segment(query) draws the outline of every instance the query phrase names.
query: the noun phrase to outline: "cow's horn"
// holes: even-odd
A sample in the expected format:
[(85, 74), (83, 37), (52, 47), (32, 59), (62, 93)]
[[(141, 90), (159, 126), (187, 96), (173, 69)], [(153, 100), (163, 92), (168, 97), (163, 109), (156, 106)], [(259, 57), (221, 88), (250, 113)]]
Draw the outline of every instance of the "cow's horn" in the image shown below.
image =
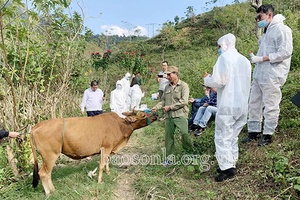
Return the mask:
[(132, 113), (132, 114), (136, 114), (138, 112), (134, 109), (136, 108), (134, 106)]

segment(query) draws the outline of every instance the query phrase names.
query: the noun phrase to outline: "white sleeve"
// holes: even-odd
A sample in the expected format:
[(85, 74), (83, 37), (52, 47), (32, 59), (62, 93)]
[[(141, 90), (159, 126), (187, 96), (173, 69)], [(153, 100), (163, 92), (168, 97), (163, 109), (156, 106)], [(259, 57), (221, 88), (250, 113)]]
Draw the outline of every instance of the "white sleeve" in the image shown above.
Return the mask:
[(115, 101), (114, 92), (112, 91), (110, 95), (110, 109), (113, 110), (114, 108)]
[(84, 109), (86, 105), (86, 102), (88, 97), (87, 90), (85, 90), (84, 93), (81, 104), (80, 103), (80, 108), (83, 113), (84, 111)]
[(100, 88), (101, 94), (100, 103), (103, 103), (103, 98), (104, 94), (102, 90)]
[(210, 87), (217, 88), (221, 88), (226, 84), (228, 77), (229, 70), (225, 68), (227, 68), (228, 61), (227, 63), (225, 59), (223, 56), (219, 56), (219, 57), (213, 69), (213, 74), (208, 76), (204, 78), (204, 84)]

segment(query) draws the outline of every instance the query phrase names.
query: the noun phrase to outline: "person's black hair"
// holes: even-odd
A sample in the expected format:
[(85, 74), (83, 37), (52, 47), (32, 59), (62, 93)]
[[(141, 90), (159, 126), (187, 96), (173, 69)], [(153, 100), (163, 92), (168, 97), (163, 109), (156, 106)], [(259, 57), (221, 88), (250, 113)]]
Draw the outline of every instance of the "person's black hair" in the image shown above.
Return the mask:
[(269, 13), (269, 12), (273, 13), (274, 16), (274, 7), (270, 4), (264, 4), (266, 5), (261, 5), (256, 11), (257, 13), (261, 13), (261, 12), (265, 13)]
[(92, 81), (91, 82), (90, 86), (98, 85), (98, 81), (94, 80)]
[(167, 61), (163, 61), (162, 63), (166, 63), (168, 66), (168, 62)]
[(131, 85), (130, 83), (130, 87), (135, 86), (133, 85), (138, 84), (138, 81), (136, 77), (135, 76), (132, 80)]

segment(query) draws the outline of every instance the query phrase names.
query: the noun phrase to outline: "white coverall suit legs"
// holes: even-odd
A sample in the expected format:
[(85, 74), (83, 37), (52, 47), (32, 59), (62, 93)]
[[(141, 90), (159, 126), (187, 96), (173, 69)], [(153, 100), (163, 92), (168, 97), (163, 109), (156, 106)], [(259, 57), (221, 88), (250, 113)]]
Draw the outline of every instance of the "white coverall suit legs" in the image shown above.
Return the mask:
[(216, 124), (218, 124), (215, 129), (215, 139), (214, 139), (216, 146), (216, 153), (215, 155), (219, 164), (220, 169), (224, 170), (229, 168), (236, 167), (236, 163), (238, 159), (238, 138), (239, 134), (246, 123), (247, 119), (247, 114), (245, 113), (240, 116), (221, 115), (217, 114), (215, 121)]

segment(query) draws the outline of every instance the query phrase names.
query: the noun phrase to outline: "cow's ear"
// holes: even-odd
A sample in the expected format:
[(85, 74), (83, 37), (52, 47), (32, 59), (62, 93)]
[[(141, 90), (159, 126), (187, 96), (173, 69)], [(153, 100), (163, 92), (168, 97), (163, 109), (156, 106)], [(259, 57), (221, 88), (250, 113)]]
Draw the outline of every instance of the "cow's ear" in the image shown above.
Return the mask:
[(126, 118), (125, 116), (125, 121), (132, 123), (138, 120), (136, 118), (131, 116), (127, 116)]
[(138, 116), (142, 118), (146, 118), (146, 114), (144, 112), (140, 112)]
[(132, 112), (123, 112), (122, 114), (126, 116), (131, 116), (132, 114)]
[(132, 111), (132, 115), (138, 115), (140, 111), (135, 109), (135, 106)]

